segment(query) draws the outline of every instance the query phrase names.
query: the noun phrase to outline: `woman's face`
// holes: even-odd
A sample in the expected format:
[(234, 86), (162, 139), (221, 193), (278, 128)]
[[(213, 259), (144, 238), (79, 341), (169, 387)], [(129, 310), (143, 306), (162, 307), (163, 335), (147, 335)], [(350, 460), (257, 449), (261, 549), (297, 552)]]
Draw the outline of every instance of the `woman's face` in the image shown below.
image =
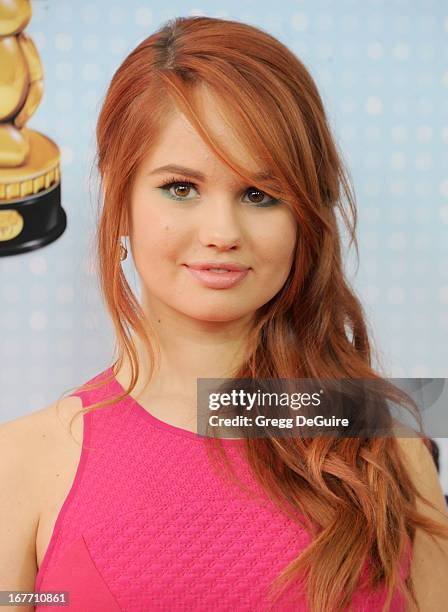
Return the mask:
[[(140, 166), (133, 187), (131, 198), (131, 226), (130, 241), (134, 262), (142, 283), (144, 301), (159, 314), (168, 308), (196, 320), (226, 322), (252, 318), (256, 310), (275, 296), (282, 287), (291, 269), (296, 238), (296, 223), (291, 211), (285, 203), (277, 202), (269, 195), (242, 181), (239, 176), (222, 163), (206, 145), (184, 115), (177, 112), (167, 125), (156, 146)], [(250, 268), (243, 278), (228, 288), (218, 288), (198, 279), (188, 266), (195, 262), (230, 262)], [(257, 166), (246, 157), (229, 129), (224, 127), (222, 116), (216, 112), (217, 104), (204, 93), (202, 98), (208, 121), (213, 130), (219, 133), (222, 143), (235, 153), (249, 171), (255, 173), (268, 170)], [(183, 166), (184, 170), (157, 170), (168, 165)], [(210, 273), (220, 280), (229, 274)], [(177, 181), (174, 185), (162, 187), (167, 181)], [(203, 175), (193, 177), (192, 172)]]

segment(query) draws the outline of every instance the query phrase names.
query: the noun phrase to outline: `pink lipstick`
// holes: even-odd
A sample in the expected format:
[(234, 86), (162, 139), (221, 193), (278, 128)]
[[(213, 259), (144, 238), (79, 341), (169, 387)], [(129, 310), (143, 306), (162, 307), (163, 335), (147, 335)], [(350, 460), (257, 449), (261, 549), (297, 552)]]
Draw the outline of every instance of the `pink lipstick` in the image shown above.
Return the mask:
[(199, 263), (183, 264), (189, 272), (204, 285), (210, 288), (219, 289), (224, 289), (232, 287), (245, 278), (251, 268), (239, 264), (228, 262), (197, 262)]

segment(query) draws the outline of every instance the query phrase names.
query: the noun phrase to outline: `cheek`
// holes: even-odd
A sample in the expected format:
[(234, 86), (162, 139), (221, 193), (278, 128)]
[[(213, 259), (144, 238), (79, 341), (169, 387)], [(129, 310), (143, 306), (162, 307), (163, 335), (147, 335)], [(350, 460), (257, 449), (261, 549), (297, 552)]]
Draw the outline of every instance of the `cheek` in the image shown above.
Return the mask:
[(295, 223), (288, 222), (280, 223), (275, 227), (270, 228), (269, 234), (265, 232), (264, 239), (259, 243), (262, 245), (261, 256), (261, 262), (269, 272), (271, 274), (285, 273), (285, 278), (288, 274), (292, 264), (295, 251), (297, 232)]
[(145, 202), (141, 199), (136, 199), (133, 204), (132, 220), (133, 232), (133, 245), (137, 258), (139, 252), (145, 253), (146, 257), (151, 256), (152, 261), (156, 261), (160, 262), (164, 259), (174, 257), (177, 245), (180, 237), (179, 224), (178, 220), (172, 218), (170, 214), (151, 202)]
[(166, 272), (166, 266), (172, 266), (179, 258), (179, 239), (174, 229), (170, 225), (163, 224), (159, 226), (153, 225), (149, 228), (140, 232), (134, 231), (134, 237), (133, 250), (135, 254), (135, 259), (138, 264), (153, 277), (159, 276), (159, 273)]

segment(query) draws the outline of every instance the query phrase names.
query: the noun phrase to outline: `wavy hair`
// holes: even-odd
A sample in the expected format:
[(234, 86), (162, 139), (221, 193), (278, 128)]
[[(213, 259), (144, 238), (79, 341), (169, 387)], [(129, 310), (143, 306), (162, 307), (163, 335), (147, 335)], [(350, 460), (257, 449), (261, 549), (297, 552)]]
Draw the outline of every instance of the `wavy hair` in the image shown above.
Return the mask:
[[(173, 18), (141, 43), (125, 58), (111, 80), (97, 122), (97, 165), (102, 183), (103, 205), (100, 196), (95, 243), (101, 292), (116, 332), (114, 372), (118, 371), (127, 355), (132, 372), (126, 395), (134, 390), (139, 374), (138, 354), (131, 333), (137, 334), (147, 349), (152, 368), (159, 358), (152, 330), (122, 271), (119, 254), (120, 237), (129, 233), (129, 204), (134, 175), (176, 107), (182, 111), (214, 152), (229, 168), (258, 188), (288, 203), (294, 213), (299, 231), (293, 265), (283, 288), (256, 312), (245, 358), (231, 375), (237, 378), (354, 378), (375, 380), (386, 396), (406, 405), (413, 401), (373, 370), (370, 334), (361, 302), (344, 275), (337, 212), (341, 216), (358, 259), (356, 203), (348, 174), (330, 128), (319, 92), (305, 65), (283, 44), (265, 31), (238, 21), (198, 16)], [(370, 587), (387, 586), (385, 609), (389, 610), (395, 588), (417, 605), (411, 574), (404, 581), (397, 568), (418, 527), (431, 535), (448, 536), (448, 528), (416, 511), (416, 497), (436, 508), (418, 492), (409, 475), (393, 435), (373, 438), (277, 438), (269, 435), (264, 438), (246, 440), (244, 446), (248, 462), (266, 493), (297, 522), (300, 514), (315, 537), (309, 546), (277, 576), (271, 588), (276, 597), (284, 586), (306, 577), (308, 603), (312, 611), (343, 610), (351, 601), (366, 559), (370, 560)], [(219, 143), (201, 115), (196, 95), (199, 85), (207, 85), (221, 100), (230, 124), (243, 141), (270, 169), (275, 178), (255, 181)], [(122, 400), (123, 394), (81, 409), (85, 413)], [(83, 390), (97, 388), (111, 381), (107, 377)]]

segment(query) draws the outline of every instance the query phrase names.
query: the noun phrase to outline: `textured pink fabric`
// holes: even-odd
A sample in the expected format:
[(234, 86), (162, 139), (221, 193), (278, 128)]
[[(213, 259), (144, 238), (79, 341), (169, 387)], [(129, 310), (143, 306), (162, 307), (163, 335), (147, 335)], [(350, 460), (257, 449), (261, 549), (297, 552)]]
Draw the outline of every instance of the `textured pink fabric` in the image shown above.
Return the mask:
[[(165, 423), (150, 414), (129, 395), (119, 403), (84, 415), (84, 436), (82, 453), (73, 484), (57, 518), (51, 540), (36, 578), (35, 591), (69, 590), (70, 606), (51, 606), (52, 610), (75, 610), (79, 612), (147, 612), (159, 610), (174, 612), (224, 612), (307, 611), (308, 607), (303, 598), (297, 599), (293, 584), (273, 607), (265, 595), (274, 577), (311, 542), (308, 533), (278, 510), (252, 476), (249, 467), (240, 453), (244, 441), (225, 440), (226, 449), (246, 484), (258, 497), (248, 495), (235, 485), (222, 479), (209, 463), (204, 440), (198, 435)], [(381, 611), (386, 591), (371, 592), (358, 589), (352, 603), (355, 611)], [(81, 397), (84, 407), (100, 400), (124, 392), (122, 387), (114, 377), (105, 387), (90, 392), (79, 389), (73, 394)], [(397, 592), (392, 608), (394, 612), (406, 610)], [(402, 576), (409, 571), (410, 550), (402, 565)], [(89, 382), (113, 372), (109, 368)], [(51, 608), (39, 605), (37, 611)]]

